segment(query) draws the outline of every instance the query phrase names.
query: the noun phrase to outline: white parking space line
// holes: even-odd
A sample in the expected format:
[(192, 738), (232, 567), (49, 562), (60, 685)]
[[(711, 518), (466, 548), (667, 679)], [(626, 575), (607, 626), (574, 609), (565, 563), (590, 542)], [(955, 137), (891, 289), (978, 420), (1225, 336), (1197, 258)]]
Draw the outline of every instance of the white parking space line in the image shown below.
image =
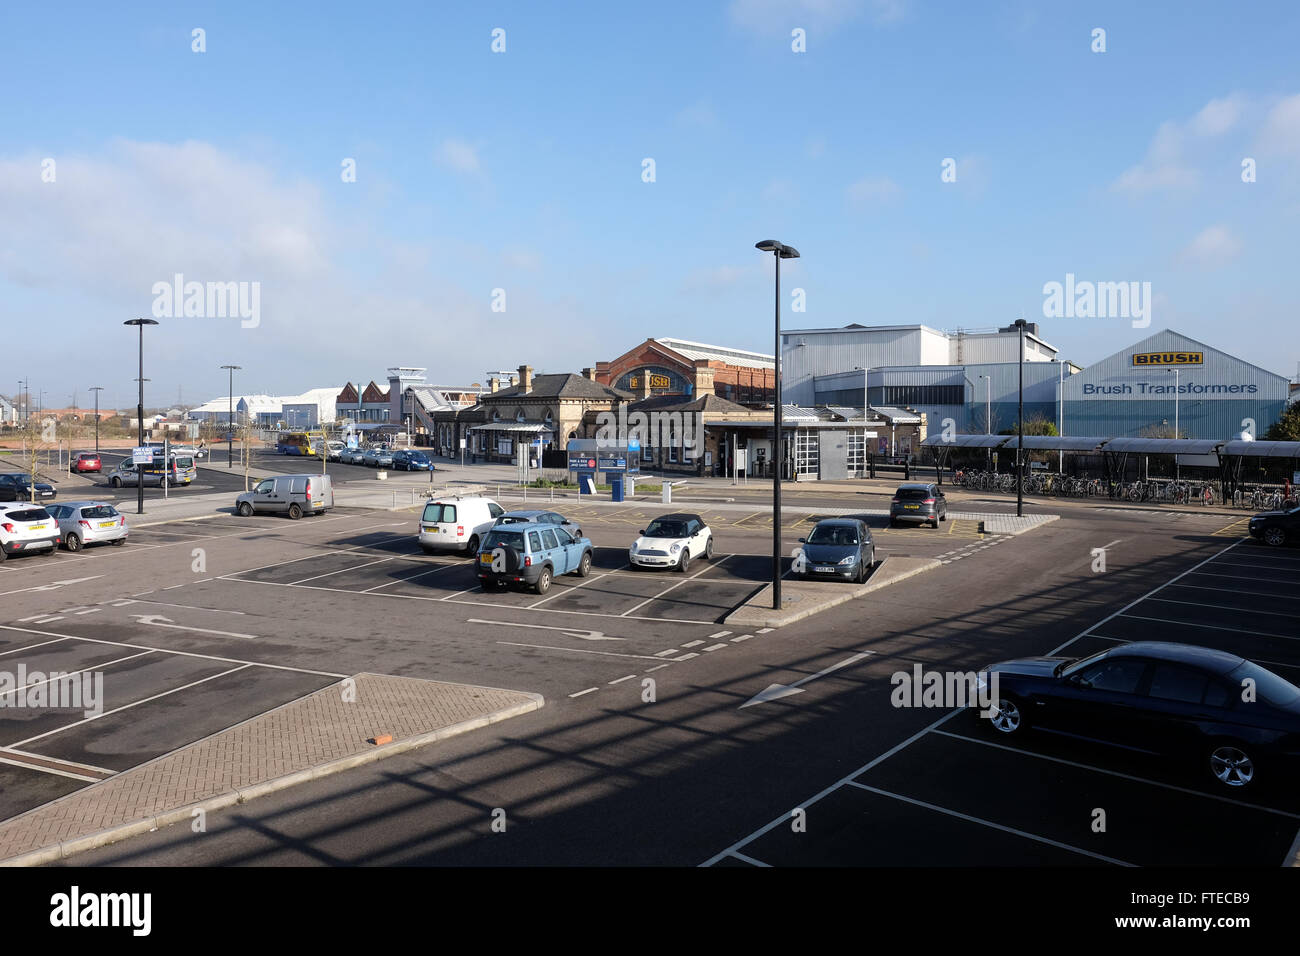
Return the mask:
[(1249, 614), (1258, 614), (1291, 618), (1297, 617), (1294, 613), (1265, 611), (1252, 608), (1245, 608), (1227, 605), (1207, 603), (1182, 601), (1164, 598), (1152, 597), (1148, 601), (1206, 608), (1229, 610)]
[(289, 582), (291, 586), (331, 576), (356, 570), (378, 564), (389, 562), (396, 559), (393, 555), (345, 568), (319, 574), (302, 579), (297, 581)]
[(532, 609), (571, 592), (603, 578), (614, 573), (622, 568), (612, 571), (608, 571), (580, 580), (579, 582), (556, 592), (533, 603), (527, 606), (528, 609)]
[[(54, 640), (39, 642), (35, 644), (0, 652), (0, 656), (19, 653), (41, 647), (74, 639), (67, 636), (61, 636)], [(15, 628), (15, 630), (24, 630)]]
[(156, 652), (152, 650), (146, 650), (138, 653), (88, 666), (75, 671), (67, 672), (58, 672), (57, 676), (52, 676), (44, 681), (30, 683), (21, 688), (16, 688), (10, 691), (0, 693), (0, 700), (4, 700), (12, 695), (16, 695), (20, 689), (29, 689), (36, 686), (44, 686), (65, 678), (69, 678), (80, 674), (110, 667), (115, 664), (141, 657)]
[(47, 616), (36, 619), (34, 623), (46, 624), (62, 620), (64, 619), (61, 615), (55, 615), (51, 616)]
[(638, 674), (631, 674), (608, 682), (607, 683), (612, 686), (636, 678)]
[(678, 648), (670, 648), (656, 653), (655, 657), (663, 657), (673, 655), (678, 653)]
[(723, 630), (710, 635), (709, 636), (709, 640), (719, 640), (732, 634), (733, 632), (729, 630)]
[(576, 698), (598, 691), (599, 687), (593, 687), (568, 695), (571, 698)]
[(1181, 627), (1186, 626), (1224, 631), (1241, 634), (1291, 640), (1300, 640), (1300, 635), (1285, 635), (1249, 630), (1234, 626), (1228, 626), (1205, 624), (1178, 620), (1129, 614), (1123, 614), (1122, 617), (1168, 624), (1174, 624)]
[(756, 867), (765, 868), (773, 868), (769, 865), (750, 856), (736, 852), (729, 855), (735, 858)]
[(1033, 759), (1046, 761), (1096, 773), (1119, 778), (1150, 786), (1174, 791), (1210, 800), (1300, 820), (1300, 814), (1255, 804), (1212, 793), (1119, 772), (1037, 752), (1025, 750), (1008, 745), (942, 730), (935, 730), (936, 735), (1013, 753)]
[(671, 662), (652, 667), (647, 669), (646, 673), (650, 673), (670, 666)]
[(1037, 842), (1115, 865), (1127, 867), (1136, 866), (1130, 863), (1014, 828), (912, 798), (893, 793), (849, 780), (847, 785), (882, 796), (887, 797), (990, 828), (1022, 837)]
[(132, 599), (124, 601), (113, 602), (112, 606), (117, 607), (128, 606), (134, 604), (145, 604), (153, 606), (163, 606), (181, 609), (205, 611), (245, 616), (247, 612), (238, 610), (221, 608), (211, 608), (200, 606), (179, 604), (164, 602)]
[(722, 649), (727, 649), (730, 645), (726, 643), (718, 643), (704, 648), (704, 652), (713, 652)]
[(384, 583), (364, 590), (358, 593), (372, 593), (396, 584), (405, 583), (443, 571), (459, 567), (459, 564), (444, 564), (430, 569), (411, 576), (390, 581)]
[(619, 616), (628, 616), (645, 605), (660, 599), (666, 594), (706, 573), (714, 568), (721, 566), (727, 560), (735, 555), (730, 554), (716, 559), (707, 567), (700, 571), (669, 587), (655, 595), (635, 605)]
[(244, 664), (219, 673), (120, 707), (106, 711), (100, 714), (74, 722), (64, 726), (17, 742), (8, 746), (19, 747), (65, 731), (92, 721), (97, 720), (188, 689), (199, 685), (237, 672), (254, 665), (250, 664)]
[[(903, 750), (917, 740), (963, 711), (959, 710), (952, 710), (865, 764), (831, 784), (810, 798), (795, 805), (805, 810), (845, 785), (855, 777), (871, 769), (880, 763)], [(788, 823), (790, 818), (788, 810), (769, 822), (702, 863), (702, 867), (711, 866), (728, 855), (733, 855), (740, 849), (777, 827)]]
[[(159, 653), (219, 662), (245, 665), (339, 679), (344, 679), (350, 675), (255, 661), (248, 661), (221, 656), (134, 644), (76, 635), (63, 635), (52, 632), (39, 631), (31, 628), (22, 628), (9, 625), (0, 625), (0, 630), (14, 631), (52, 637), (59, 639), (47, 643), (57, 643), (62, 640), (70, 640), (101, 645), (155, 651)], [(14, 653), (40, 645), (30, 646), (3, 653)]]
[(684, 643), (680, 646), (689, 648), (699, 646), (705, 642), (702, 640), (695, 640)]
[(730, 639), (732, 643), (740, 643), (750, 639), (755, 635), (750, 635), (741, 635)]
[(75, 612), (78, 616), (87, 614), (96, 613), (102, 610), (104, 608), (96, 607)]
[(1207, 571), (1196, 571), (1197, 576), (1208, 576), (1218, 578), (1233, 580), (1248, 580), (1257, 582), (1263, 584), (1286, 584), (1290, 582), (1279, 579), (1267, 578), (1262, 578), (1256, 575), (1226, 574)]
[(608, 656), (658, 661), (662, 659), (648, 655), (597, 651), (584, 648), (573, 648), (545, 645), (499, 641), (495, 642), (501, 645), (528, 648), (554, 650), (574, 653), (581, 653), (599, 656)]
[(1221, 588), (1203, 585), (1185, 584), (1172, 585), (1178, 588), (1184, 588), (1231, 593), (1239, 595), (1265, 597), (1271, 599), (1300, 600), (1300, 594), (1268, 594), (1256, 592), (1245, 592), (1238, 588)]

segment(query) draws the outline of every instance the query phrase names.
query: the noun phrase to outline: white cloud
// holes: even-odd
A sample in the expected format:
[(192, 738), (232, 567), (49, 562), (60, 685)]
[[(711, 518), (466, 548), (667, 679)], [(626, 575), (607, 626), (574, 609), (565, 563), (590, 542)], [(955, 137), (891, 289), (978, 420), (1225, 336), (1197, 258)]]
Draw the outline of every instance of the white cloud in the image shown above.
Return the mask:
[(460, 139), (450, 138), (444, 140), (439, 146), (435, 155), (439, 164), (454, 171), (469, 174), (477, 174), (482, 171), (477, 149), (472, 145)]
[(1242, 96), (1234, 95), (1211, 100), (1186, 122), (1166, 121), (1159, 126), (1142, 162), (1123, 171), (1111, 188), (1132, 193), (1143, 193), (1160, 190), (1186, 191), (1196, 188), (1201, 183), (1201, 176), (1188, 153), (1207, 140), (1219, 137), (1236, 127), (1242, 119), (1248, 103)]
[(1225, 225), (1214, 225), (1203, 230), (1179, 253), (1182, 260), (1198, 268), (1213, 269), (1225, 265), (1237, 257), (1241, 250), (1242, 243)]
[(887, 177), (866, 177), (855, 182), (847, 188), (847, 195), (850, 201), (861, 205), (885, 203), (891, 201), (901, 195), (902, 190), (893, 180)]
[(709, 129), (715, 128), (719, 125), (717, 116), (711, 104), (707, 101), (702, 100), (683, 109), (676, 114), (675, 119), (680, 124), (693, 127)]
[(1267, 115), (1260, 138), (1260, 145), (1267, 151), (1300, 158), (1300, 93), (1283, 99), (1271, 108)]
[(792, 27), (801, 27), (813, 32), (830, 30), (841, 25), (865, 18), (877, 26), (900, 21), (906, 14), (911, 0), (733, 0), (729, 8), (730, 18), (736, 25), (753, 32), (768, 34), (778, 32), (787, 34)]

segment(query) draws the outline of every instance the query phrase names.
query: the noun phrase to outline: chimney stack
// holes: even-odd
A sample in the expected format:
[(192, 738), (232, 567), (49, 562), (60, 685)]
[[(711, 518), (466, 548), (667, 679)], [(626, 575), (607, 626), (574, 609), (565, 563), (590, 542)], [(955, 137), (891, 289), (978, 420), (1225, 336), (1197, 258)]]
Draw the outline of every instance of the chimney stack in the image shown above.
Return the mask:
[(716, 394), (715, 385), (714, 370), (706, 362), (695, 366), (695, 396), (699, 397)]
[(587, 367), (582, 369), (582, 376), (592, 381), (596, 381), (596, 372), (594, 367)]
[(498, 377), (493, 376), (488, 379), (489, 391), (494, 394), (498, 391), (500, 383)]
[(521, 392), (526, 393), (532, 391), (533, 367), (526, 365), (521, 365), (518, 370), (519, 374), (519, 383), (521, 387)]

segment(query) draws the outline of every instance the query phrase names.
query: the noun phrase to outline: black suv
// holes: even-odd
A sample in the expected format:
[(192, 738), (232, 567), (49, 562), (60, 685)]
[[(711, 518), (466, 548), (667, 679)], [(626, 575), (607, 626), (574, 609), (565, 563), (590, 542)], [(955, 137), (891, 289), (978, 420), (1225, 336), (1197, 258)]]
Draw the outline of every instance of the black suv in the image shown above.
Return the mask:
[(1300, 540), (1300, 507), (1293, 507), (1288, 510), (1270, 511), (1257, 514), (1250, 519), (1248, 529), (1250, 535), (1270, 545), (1279, 546), (1289, 542), (1294, 543)]

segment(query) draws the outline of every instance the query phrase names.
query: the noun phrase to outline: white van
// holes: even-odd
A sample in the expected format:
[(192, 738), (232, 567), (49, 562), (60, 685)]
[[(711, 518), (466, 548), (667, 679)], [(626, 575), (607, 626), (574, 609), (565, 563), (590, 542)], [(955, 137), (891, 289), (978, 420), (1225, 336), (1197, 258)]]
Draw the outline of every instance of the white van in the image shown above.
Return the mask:
[(418, 542), (424, 553), (429, 554), (440, 548), (453, 548), (467, 552), (472, 556), (477, 554), (482, 537), (492, 528), (497, 518), (505, 513), (505, 509), (491, 499), (480, 496), (450, 496), (433, 500), (426, 504), (419, 523)]
[(315, 473), (309, 474), (272, 476), (259, 481), (252, 491), (239, 495), (236, 500), (235, 511), (241, 516), (246, 517), (258, 513), (284, 514), (293, 519), (298, 519), (304, 514), (317, 514), (325, 512), (335, 507), (331, 476)]

